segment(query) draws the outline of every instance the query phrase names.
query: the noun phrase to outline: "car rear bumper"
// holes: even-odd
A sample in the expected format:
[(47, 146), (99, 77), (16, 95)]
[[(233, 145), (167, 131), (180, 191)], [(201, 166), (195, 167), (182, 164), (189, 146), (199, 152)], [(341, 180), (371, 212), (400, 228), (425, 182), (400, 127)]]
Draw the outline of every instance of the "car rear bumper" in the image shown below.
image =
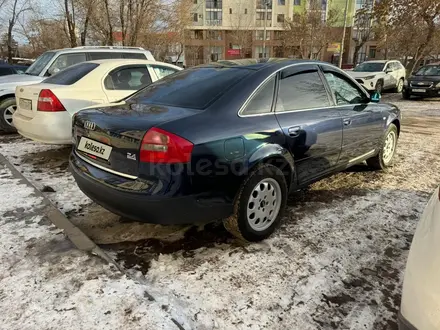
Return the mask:
[(13, 114), (13, 123), (19, 134), (27, 138), (40, 142), (51, 144), (71, 144), (72, 139), (71, 136), (71, 117), (69, 113), (65, 111), (62, 112), (52, 113), (37, 112), (33, 118), (24, 116), (18, 111)]
[(188, 224), (209, 222), (222, 219), (231, 215), (233, 211), (232, 204), (227, 202), (226, 199), (204, 195), (189, 195), (173, 197), (167, 196), (156, 196), (138, 191), (132, 191), (118, 187), (104, 182), (98, 179), (97, 173), (105, 175), (107, 182), (121, 182), (123, 180), (131, 184), (123, 186), (132, 186), (146, 184), (139, 179), (133, 180), (122, 178), (115, 174), (99, 169), (79, 158), (73, 151), (70, 157), (70, 167), (77, 184), (82, 191), (90, 198), (98, 204), (110, 211), (121, 216), (138, 221), (143, 222), (168, 225), (175, 224)]

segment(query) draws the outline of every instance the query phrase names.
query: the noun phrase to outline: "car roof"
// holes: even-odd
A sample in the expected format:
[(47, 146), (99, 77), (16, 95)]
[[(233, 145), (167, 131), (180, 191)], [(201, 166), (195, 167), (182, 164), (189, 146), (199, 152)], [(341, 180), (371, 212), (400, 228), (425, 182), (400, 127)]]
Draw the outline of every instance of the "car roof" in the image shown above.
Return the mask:
[(47, 51), (56, 53), (63, 52), (67, 52), (71, 53), (76, 52), (117, 52), (125, 52), (142, 53), (146, 52), (150, 53), (150, 51), (140, 47), (128, 47), (108, 46), (83, 46), (79, 47), (71, 48), (56, 49)]
[(328, 63), (320, 61), (312, 60), (303, 60), (284, 58), (266, 58), (262, 59), (258, 58), (247, 58), (249, 59), (227, 60), (221, 60), (217, 62), (196, 66), (199, 67), (234, 67), (252, 70), (258, 71), (264, 69), (269, 68), (278, 69), (294, 64), (315, 64), (332, 65)]
[(147, 60), (139, 59), (105, 59), (101, 60), (95, 60), (84, 62), (81, 63), (95, 63), (100, 65), (101, 69), (103, 69), (121, 65), (134, 65), (138, 64), (143, 65), (160, 65), (167, 66), (169, 67), (183, 69), (173, 64), (156, 61)]

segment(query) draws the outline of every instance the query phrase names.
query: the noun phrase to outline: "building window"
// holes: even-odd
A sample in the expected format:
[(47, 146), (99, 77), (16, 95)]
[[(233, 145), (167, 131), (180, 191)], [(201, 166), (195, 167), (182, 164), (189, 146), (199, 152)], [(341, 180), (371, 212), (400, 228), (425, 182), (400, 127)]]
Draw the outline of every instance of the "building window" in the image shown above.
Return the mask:
[(301, 0), (294, 0), (294, 5), (297, 6), (301, 6)]
[(267, 8), (271, 10), (272, 8), (272, 0), (257, 0), (257, 9), (265, 9), (267, 4)]
[(285, 18), (284, 14), (278, 14), (277, 17), (277, 22), (280, 23), (284, 23), (284, 16)]
[(194, 22), (198, 22), (198, 14), (197, 13), (193, 13), (193, 20)]
[(274, 40), (282, 40), (283, 38), (283, 31), (274, 31)]
[(207, 36), (209, 40), (222, 40), (222, 36), (221, 31), (215, 30), (208, 30), (207, 32)]
[(206, 17), (207, 25), (221, 25), (222, 23), (222, 11), (206, 11)]
[(232, 14), (232, 8), (229, 8), (229, 14)]
[(285, 5), (285, 0), (278, 0), (278, 5), (283, 6)]
[(221, 47), (210, 47), (210, 60), (214, 62), (223, 59), (223, 48)]
[(249, 13), (248, 12), (247, 8), (245, 8), (245, 14)]
[(270, 56), (268, 56), (269, 54), (269, 48), (266, 46), (265, 52), (264, 49), (262, 46), (258, 46), (257, 48), (256, 46), (256, 53), (258, 54), (258, 58), (266, 58)]
[(369, 49), (369, 58), (376, 58), (376, 53), (377, 49), (376, 46), (370, 46)]
[[(264, 20), (264, 12), (257, 12), (256, 16), (256, 20)], [(266, 19), (269, 20), (271, 20), (271, 16), (272, 14), (268, 12), (267, 15)]]
[(206, 8), (213, 9), (222, 9), (222, 0), (206, 0)]
[[(256, 40), (264, 40), (264, 31), (262, 30), (257, 30), (256, 33)], [(268, 31), (266, 31), (266, 40), (270, 40), (270, 32)]]

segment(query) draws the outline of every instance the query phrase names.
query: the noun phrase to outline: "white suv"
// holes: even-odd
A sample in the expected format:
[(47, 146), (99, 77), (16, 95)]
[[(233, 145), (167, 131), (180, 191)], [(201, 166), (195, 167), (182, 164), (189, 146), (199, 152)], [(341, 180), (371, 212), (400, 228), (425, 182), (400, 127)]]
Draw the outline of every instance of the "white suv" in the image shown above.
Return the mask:
[(381, 61), (367, 61), (362, 63), (353, 69), (347, 72), (368, 91), (380, 91), (391, 89), (393, 89), (400, 94), (402, 91), (406, 75), (406, 68), (398, 61), (393, 60), (391, 61), (383, 60)]
[(80, 47), (49, 51), (44, 53), (26, 70), (25, 74), (21, 74), (9, 75), (0, 77), (0, 132), (15, 132), (16, 130), (12, 123), (12, 116), (16, 109), (15, 89), (19, 85), (27, 85), (39, 83), (46, 78), (72, 65), (87, 61), (106, 59), (141, 59), (153, 61), (155, 60), (150, 51), (137, 47), (127, 47), (101, 46), (93, 47), (86, 46)]

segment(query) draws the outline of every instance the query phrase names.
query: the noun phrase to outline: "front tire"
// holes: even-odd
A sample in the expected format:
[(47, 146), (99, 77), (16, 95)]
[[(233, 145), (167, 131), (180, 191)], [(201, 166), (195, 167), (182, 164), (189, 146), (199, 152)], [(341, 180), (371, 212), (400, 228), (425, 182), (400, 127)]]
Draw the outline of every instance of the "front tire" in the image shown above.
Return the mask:
[(228, 218), (223, 222), (226, 229), (232, 234), (240, 239), (253, 242), (264, 240), (272, 234), (278, 225), (283, 215), (286, 205), (288, 190), (286, 180), (282, 171), (278, 168), (269, 164), (261, 164), (256, 167), (242, 183), (234, 204), (234, 214)]
[(382, 93), (384, 88), (384, 85), (382, 80), (378, 80), (380, 81), (377, 81), (375, 88), (375, 91), (379, 93)]
[(405, 100), (410, 100), (411, 98), (411, 94), (407, 91), (403, 91), (402, 94), (402, 98)]
[(402, 93), (404, 84), (404, 80), (402, 77), (397, 83), (395, 90), (395, 92), (400, 93)]
[(390, 124), (382, 140), (380, 152), (375, 156), (367, 160), (367, 164), (372, 168), (378, 170), (382, 170), (392, 165), (392, 163), (395, 153), (397, 145), (398, 139), (398, 131), (396, 125)]
[(12, 116), (13, 114), (16, 110), (16, 102), (15, 98), (7, 98), (0, 102), (0, 132), (11, 133), (15, 133), (16, 129), (13, 125), (12, 120)]

